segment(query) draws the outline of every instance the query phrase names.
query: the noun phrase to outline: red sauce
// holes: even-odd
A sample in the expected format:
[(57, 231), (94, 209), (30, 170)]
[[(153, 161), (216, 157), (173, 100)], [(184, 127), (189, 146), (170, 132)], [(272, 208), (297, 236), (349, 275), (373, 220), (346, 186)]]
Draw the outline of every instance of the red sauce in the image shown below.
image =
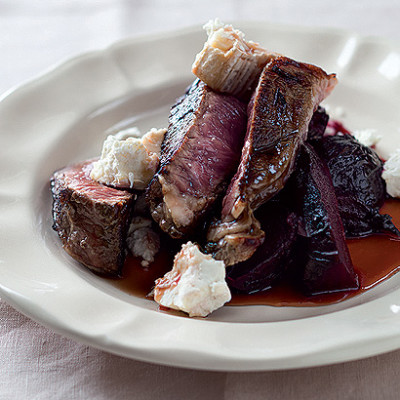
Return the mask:
[[(307, 297), (300, 293), (288, 283), (283, 283), (267, 291), (250, 295), (234, 295), (229, 305), (262, 305), (285, 306), (310, 306), (325, 305), (338, 302), (362, 293), (398, 272), (400, 268), (400, 240), (384, 235), (374, 235), (369, 237), (347, 240), (354, 267), (359, 275), (360, 289), (356, 291), (338, 293)], [(160, 252), (154, 263), (148, 268), (143, 268), (138, 260), (131, 257), (126, 260), (123, 279), (112, 281), (121, 290), (137, 296), (144, 297), (148, 296), (154, 285), (154, 281), (162, 276), (172, 268), (173, 255), (164, 250)], [(387, 200), (380, 212), (392, 215), (395, 226), (400, 227), (400, 200)]]

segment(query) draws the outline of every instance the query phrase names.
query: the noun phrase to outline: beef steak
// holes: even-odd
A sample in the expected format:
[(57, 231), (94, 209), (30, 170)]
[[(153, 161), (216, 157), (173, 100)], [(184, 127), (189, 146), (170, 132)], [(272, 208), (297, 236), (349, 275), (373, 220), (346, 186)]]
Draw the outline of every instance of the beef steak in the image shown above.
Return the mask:
[(59, 170), (54, 173), (51, 179), (51, 189), (53, 197), (53, 227), (57, 232), (62, 241), (64, 250), (75, 259), (94, 271), (101, 273), (118, 275), (121, 271), (125, 257), (125, 240), (135, 195), (128, 192), (111, 188), (96, 182), (89, 177), (93, 161), (88, 161)]
[(207, 235), (208, 245), (216, 258), (224, 260), (228, 266), (249, 258), (264, 239), (264, 234), (252, 212), (282, 189), (293, 170), (299, 146), (307, 139), (308, 129), (311, 119), (319, 104), (333, 89), (337, 81), (334, 74), (328, 75), (321, 69), (313, 65), (298, 62), (285, 57), (277, 57), (264, 68), (257, 87), (248, 106), (248, 121), (245, 142), (238, 170), (231, 182), (223, 201), (221, 219), (212, 225)]
[(147, 191), (147, 198), (153, 219), (158, 223), (163, 230), (175, 238), (181, 238), (192, 232), (197, 227), (220, 194), (224, 192), (238, 164), (245, 134), (246, 120), (245, 105), (233, 96), (213, 92), (209, 87), (197, 79), (191, 86), (186, 93), (172, 108), (169, 120), (169, 126), (161, 148), (160, 167), (150, 184)]

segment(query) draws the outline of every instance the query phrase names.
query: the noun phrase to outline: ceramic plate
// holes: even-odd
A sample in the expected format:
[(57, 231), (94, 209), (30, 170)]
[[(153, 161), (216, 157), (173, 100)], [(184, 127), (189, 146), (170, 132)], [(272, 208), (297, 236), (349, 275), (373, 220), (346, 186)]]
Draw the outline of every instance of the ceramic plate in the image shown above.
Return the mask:
[[(396, 275), (367, 293), (335, 305), (311, 308), (272, 307), (264, 306), (224, 307), (205, 319), (191, 319), (159, 312), (154, 302), (124, 293), (85, 269), (65, 254), (51, 226), (51, 200), (48, 181), (53, 171), (70, 163), (98, 155), (106, 135), (121, 128), (135, 125), (144, 131), (149, 128), (166, 126), (169, 107), (193, 79), (190, 68), (196, 52), (200, 50), (207, 35), (199, 28), (120, 42), (104, 50), (80, 56), (60, 65), (5, 95), (0, 102), (0, 135), (1, 139), (0, 178), (0, 296), (26, 315), (64, 335), (116, 354), (156, 363), (193, 368), (221, 370), (271, 370), (320, 365), (365, 357), (400, 348), (400, 275)], [(384, 136), (378, 149), (384, 157), (400, 145), (400, 56), (398, 47), (381, 40), (364, 38), (348, 33), (269, 25), (265, 23), (236, 24), (251, 38), (274, 50), (302, 61), (314, 63), (338, 75), (340, 83), (328, 101), (331, 107), (341, 106), (345, 112), (345, 124), (352, 129), (374, 128)]]

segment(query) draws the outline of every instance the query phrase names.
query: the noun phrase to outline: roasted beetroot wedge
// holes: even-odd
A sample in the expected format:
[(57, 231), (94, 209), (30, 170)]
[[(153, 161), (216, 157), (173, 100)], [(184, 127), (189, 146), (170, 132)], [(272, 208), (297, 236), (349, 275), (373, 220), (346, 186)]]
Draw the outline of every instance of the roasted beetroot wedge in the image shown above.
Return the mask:
[(324, 134), (329, 120), (329, 116), (326, 112), (324, 108), (319, 105), (317, 109), (314, 113), (312, 117), (308, 127), (308, 131), (307, 140), (313, 140), (317, 139), (317, 140), (322, 138)]
[(53, 217), (54, 223), (53, 227), (57, 232), (62, 241), (64, 249), (75, 259), (94, 271), (104, 274), (118, 275), (121, 271), (125, 257), (125, 241), (134, 198), (133, 194), (105, 186), (94, 181), (89, 177), (92, 163), (90, 161), (71, 166), (55, 172), (51, 179), (51, 188), (53, 196)]
[(305, 252), (304, 267), (301, 273), (303, 288), (307, 294), (313, 295), (358, 289), (358, 280), (352, 264), (346, 241), (342, 222), (340, 217), (337, 200), (328, 168), (325, 163), (317, 154), (311, 145), (305, 144), (298, 160), (298, 166), (293, 180), (297, 211), (301, 221), (299, 229), (300, 240), (304, 241)]
[(337, 135), (333, 136), (326, 136), (315, 143), (315, 148), (328, 165), (338, 201), (339, 208), (345, 231), (346, 237), (351, 238), (364, 236), (375, 233), (386, 233), (400, 237), (400, 233), (393, 223), (389, 215), (383, 215), (379, 213), (379, 209), (382, 205), (386, 197), (385, 181), (381, 178), (383, 163), (374, 150), (362, 144), (351, 135)]
[(268, 202), (257, 211), (257, 217), (261, 224), (263, 230), (272, 233), (256, 251), (251, 258), (243, 262), (227, 268), (227, 275), (226, 280), (231, 289), (243, 293), (253, 293), (269, 289), (283, 276), (291, 260), (293, 249), (297, 236), (298, 219), (295, 213), (290, 211), (285, 207), (274, 201)]

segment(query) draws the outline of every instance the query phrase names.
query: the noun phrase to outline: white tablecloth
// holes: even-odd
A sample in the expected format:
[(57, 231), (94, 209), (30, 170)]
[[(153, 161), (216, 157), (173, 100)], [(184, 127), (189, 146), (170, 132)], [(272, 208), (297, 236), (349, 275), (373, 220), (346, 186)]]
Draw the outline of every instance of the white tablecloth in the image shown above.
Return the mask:
[[(148, 364), (112, 355), (62, 337), (28, 319), (0, 299), (0, 400), (27, 399), (241, 399), (397, 399), (400, 395), (400, 351), (363, 360), (326, 367), (287, 371), (251, 373), (228, 373), (202, 372)], [(87, 0), (0, 0), (0, 93), (34, 76), (59, 61), (84, 51), (102, 48), (121, 38), (173, 29), (201, 23), (217, 16), (226, 21), (244, 19), (312, 26), (327, 26), (352, 30), (365, 35), (383, 36), (393, 41), (400, 41), (400, 0), (365, 1), (361, 2), (342, 0), (327, 2), (320, 0), (283, 0), (279, 1), (207, 0), (198, 1), (170, 0)]]

